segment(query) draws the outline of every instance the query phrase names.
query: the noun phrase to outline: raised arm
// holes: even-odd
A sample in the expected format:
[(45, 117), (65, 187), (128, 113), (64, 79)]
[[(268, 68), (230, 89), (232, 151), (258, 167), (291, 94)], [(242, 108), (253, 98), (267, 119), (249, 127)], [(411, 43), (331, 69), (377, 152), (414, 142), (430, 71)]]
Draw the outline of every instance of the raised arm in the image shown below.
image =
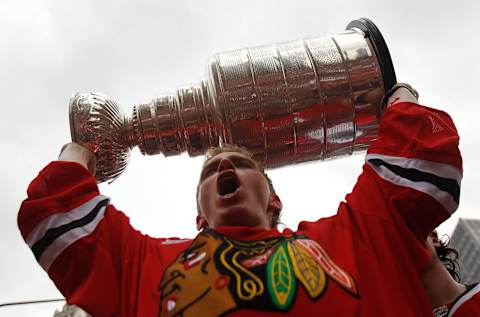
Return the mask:
[[(423, 242), (432, 230), (451, 215), (458, 207), (462, 174), (462, 159), (458, 148), (459, 136), (452, 120), (448, 114), (442, 111), (420, 105), (417, 101), (418, 94), (410, 86), (401, 84), (394, 87), (394, 91), (388, 100), (380, 127), (378, 138), (369, 148), (364, 169), (352, 193), (347, 197), (347, 201), (358, 211), (383, 217), (387, 220), (405, 224), (416, 237)], [(378, 200), (378, 204), (385, 204), (385, 209), (380, 206), (367, 208), (369, 202)]]
[(95, 157), (89, 150), (75, 143), (70, 143), (63, 147), (58, 160), (46, 166), (31, 183), (27, 191), (28, 197), (23, 201), (18, 216), (18, 225), (22, 235), (38, 262), (47, 273), (70, 304), (77, 304), (94, 316), (110, 316), (118, 314), (123, 273), (121, 254), (135, 249), (133, 245), (142, 243), (143, 235), (132, 229), (126, 216), (109, 204), (109, 199), (99, 193), (95, 179), (92, 175), (95, 171)]

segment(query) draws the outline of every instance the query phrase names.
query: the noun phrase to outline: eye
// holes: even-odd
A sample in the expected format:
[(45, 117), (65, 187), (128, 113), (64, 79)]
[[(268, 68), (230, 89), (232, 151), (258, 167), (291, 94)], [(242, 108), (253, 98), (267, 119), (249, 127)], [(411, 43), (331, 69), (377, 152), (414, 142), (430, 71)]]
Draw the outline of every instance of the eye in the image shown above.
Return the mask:
[(246, 160), (240, 160), (236, 162), (236, 166), (240, 168), (252, 168), (254, 167), (254, 163), (250, 161)]
[(202, 173), (202, 177), (200, 178), (204, 179), (210, 176), (214, 173), (216, 169), (215, 166), (210, 166), (212, 165), (205, 167)]

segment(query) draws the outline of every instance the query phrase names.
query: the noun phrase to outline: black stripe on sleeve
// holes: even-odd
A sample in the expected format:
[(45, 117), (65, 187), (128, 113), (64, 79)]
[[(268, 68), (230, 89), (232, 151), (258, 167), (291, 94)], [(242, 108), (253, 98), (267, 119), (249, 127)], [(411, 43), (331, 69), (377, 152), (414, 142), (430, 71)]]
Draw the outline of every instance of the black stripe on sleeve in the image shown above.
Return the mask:
[(447, 178), (444, 178), (431, 173), (421, 171), (416, 169), (410, 168), (405, 168), (395, 165), (386, 162), (380, 159), (369, 159), (368, 161), (372, 164), (376, 166), (383, 166), (385, 167), (395, 174), (399, 176), (407, 179), (414, 182), (427, 182), (435, 186), (441, 190), (449, 193), (457, 204), (459, 203), (460, 191), (460, 186), (456, 180)]
[(101, 208), (107, 206), (109, 202), (108, 198), (99, 202), (88, 214), (81, 218), (55, 228), (48, 229), (43, 237), (36, 242), (31, 248), (38, 262), (45, 249), (60, 236), (65, 233), (73, 229), (84, 226), (94, 220)]

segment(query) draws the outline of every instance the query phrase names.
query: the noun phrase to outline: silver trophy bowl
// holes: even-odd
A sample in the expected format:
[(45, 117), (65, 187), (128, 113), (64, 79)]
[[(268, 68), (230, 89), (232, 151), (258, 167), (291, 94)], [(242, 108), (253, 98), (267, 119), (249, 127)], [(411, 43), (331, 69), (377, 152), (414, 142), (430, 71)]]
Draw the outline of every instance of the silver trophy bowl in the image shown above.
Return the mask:
[(115, 179), (125, 170), (131, 150), (137, 145), (143, 155), (152, 155), (161, 153), (167, 156), (176, 155), (186, 151), (191, 156), (202, 155), (209, 147), (232, 143), (247, 148), (258, 162), (269, 168), (308, 161), (328, 159), (364, 150), (376, 137), (382, 109), (382, 97), (396, 82), (394, 68), (385, 42), (377, 27), (369, 19), (358, 19), (349, 23), (345, 31), (338, 34), (237, 50), (216, 54), (208, 62), (206, 77), (201, 79), (198, 84), (188, 85), (178, 88), (175, 93), (167, 93), (134, 106), (131, 116), (126, 116), (113, 99), (98, 93), (77, 93), (70, 99), (70, 123), (72, 140), (85, 145), (95, 153), (97, 158), (97, 180), (101, 182)]

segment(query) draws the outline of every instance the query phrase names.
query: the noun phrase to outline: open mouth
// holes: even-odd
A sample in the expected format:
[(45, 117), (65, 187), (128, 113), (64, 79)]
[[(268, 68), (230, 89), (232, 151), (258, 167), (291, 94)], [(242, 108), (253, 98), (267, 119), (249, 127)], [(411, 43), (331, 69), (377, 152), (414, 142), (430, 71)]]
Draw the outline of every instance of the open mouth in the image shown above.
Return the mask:
[(222, 196), (227, 196), (227, 195), (235, 193), (240, 186), (240, 184), (237, 176), (236, 173), (230, 170), (227, 170), (219, 175), (217, 179), (217, 190), (219, 195)]

